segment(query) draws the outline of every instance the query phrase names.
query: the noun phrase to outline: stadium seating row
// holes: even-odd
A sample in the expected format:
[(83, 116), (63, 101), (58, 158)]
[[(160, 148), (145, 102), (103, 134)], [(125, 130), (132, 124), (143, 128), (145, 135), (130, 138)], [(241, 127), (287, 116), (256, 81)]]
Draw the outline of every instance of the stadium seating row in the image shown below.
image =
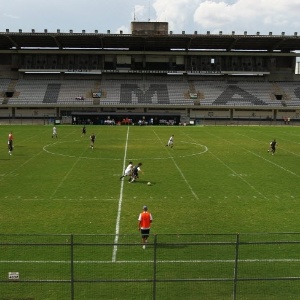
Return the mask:
[(94, 105), (93, 93), (97, 92), (101, 92), (100, 104), (105, 105), (121, 105), (136, 104), (159, 105), (182, 105), (227, 106), (273, 106), (292, 107), (300, 105), (300, 85), (296, 82), (252, 82), (240, 81), (231, 82), (221, 81), (173, 80), (169, 80), (157, 78), (151, 80), (121, 80), (117, 79), (109, 80), (69, 80), (47, 79), (20, 79), (16, 81), (13, 87), (14, 92), (12, 96), (7, 96), (8, 87), (12, 89), (11, 79), (0, 79), (0, 101), (3, 103), (8, 103), (12, 105), (27, 104), (50, 104), (57, 103), (58, 105), (69, 104), (79, 105), (83, 106), (88, 105)]

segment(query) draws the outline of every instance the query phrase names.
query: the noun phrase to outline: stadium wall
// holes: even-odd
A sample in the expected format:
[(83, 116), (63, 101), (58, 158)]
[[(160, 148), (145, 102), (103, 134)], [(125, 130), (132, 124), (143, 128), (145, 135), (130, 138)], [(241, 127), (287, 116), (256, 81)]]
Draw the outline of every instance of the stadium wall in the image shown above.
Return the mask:
[[(69, 120), (73, 113), (91, 113), (105, 118), (113, 114), (118, 118), (136, 115), (149, 118), (158, 117), (179, 116), (179, 123), (200, 122), (201, 119), (220, 121), (227, 120), (232, 121), (237, 119), (246, 120), (271, 120), (280, 121), (285, 118), (289, 118), (297, 122), (299, 117), (300, 98), (294, 99), (294, 103), (279, 89), (274, 88), (269, 98), (273, 101), (276, 93), (282, 94), (283, 99), (271, 105), (244, 104), (240, 105), (229, 101), (224, 104), (214, 103), (218, 95), (208, 101), (204, 93), (197, 85), (201, 86), (201, 82), (208, 86), (212, 82), (219, 82), (230, 85), (249, 82), (274, 83), (283, 81), (296, 83), (300, 82), (300, 75), (295, 73), (296, 54), (292, 52), (276, 51), (231, 51), (201, 50), (185, 51), (178, 49), (144, 51), (115, 49), (102, 49), (98, 50), (86, 49), (43, 49), (43, 43), (41, 39), (41, 47), (34, 49), (0, 49), (0, 80), (6, 80), (10, 81), (9, 85), (0, 87), (0, 119), (18, 119), (27, 118), (39, 120), (44, 118)], [(86, 80), (94, 80), (94, 85), (88, 88), (84, 87), (81, 91), (75, 87), (70, 93), (70, 97), (51, 100), (42, 98), (46, 95), (46, 89), (40, 92), (40, 98), (33, 103), (30, 96), (38, 91), (40, 80), (49, 80), (62, 85), (76, 79), (79, 87)], [(129, 91), (131, 98), (121, 100), (119, 92), (112, 96), (114, 87), (109, 93), (104, 87), (101, 99), (93, 99), (92, 94), (102, 88), (102, 84), (106, 81), (112, 81), (132, 84), (135, 80), (139, 83)], [(166, 83), (172, 86), (167, 101), (159, 99), (157, 85)], [(23, 80), (32, 80), (31, 90), (26, 97), (18, 85)], [(141, 101), (141, 93), (137, 90), (142, 88), (143, 98), (148, 92), (153, 102)], [(181, 86), (180, 99), (176, 102), (174, 98), (178, 97), (178, 91), (175, 86)], [(75, 93), (83, 97), (85, 101), (77, 100)], [(196, 95), (196, 99), (190, 100), (189, 94)], [(12, 97), (7, 97), (6, 92), (14, 93)], [(153, 89), (152, 83), (157, 87)], [(165, 92), (162, 88), (161, 95)], [(174, 38), (175, 43), (178, 37)], [(30, 37), (27, 42), (31, 42)]]

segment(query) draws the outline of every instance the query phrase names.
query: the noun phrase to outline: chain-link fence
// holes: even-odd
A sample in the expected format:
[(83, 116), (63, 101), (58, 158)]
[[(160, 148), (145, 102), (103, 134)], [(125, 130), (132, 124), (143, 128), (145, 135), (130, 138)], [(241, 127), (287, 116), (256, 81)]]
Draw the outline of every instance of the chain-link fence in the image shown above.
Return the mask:
[(0, 235), (0, 300), (74, 299), (78, 300), (107, 299), (251, 299), (299, 299), (300, 279), (300, 233), (286, 233), (282, 234), (165, 234), (150, 236), (149, 242), (144, 249), (140, 242), (140, 236), (134, 235)]

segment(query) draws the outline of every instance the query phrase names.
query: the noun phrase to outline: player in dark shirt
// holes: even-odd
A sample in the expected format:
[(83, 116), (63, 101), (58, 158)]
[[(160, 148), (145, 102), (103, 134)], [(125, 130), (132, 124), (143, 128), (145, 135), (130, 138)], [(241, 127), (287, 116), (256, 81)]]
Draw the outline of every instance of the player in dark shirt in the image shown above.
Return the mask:
[(94, 149), (95, 138), (96, 138), (94, 133), (92, 133), (90, 137), (90, 148), (93, 149)]
[(85, 136), (86, 134), (86, 129), (85, 124), (82, 128), (82, 136)]
[(271, 143), (270, 141), (270, 149), (267, 151), (270, 152), (272, 153), (273, 156), (275, 154), (276, 150), (277, 143), (275, 138)]
[(12, 155), (13, 147), (13, 140), (14, 138), (12, 132), (10, 132), (8, 136), (8, 151), (9, 155)]
[(142, 172), (141, 168), (142, 164), (143, 163), (138, 163), (138, 165), (133, 167), (132, 172), (131, 178), (130, 178), (129, 182), (131, 183), (136, 181), (137, 178), (138, 180), (139, 176), (139, 172)]

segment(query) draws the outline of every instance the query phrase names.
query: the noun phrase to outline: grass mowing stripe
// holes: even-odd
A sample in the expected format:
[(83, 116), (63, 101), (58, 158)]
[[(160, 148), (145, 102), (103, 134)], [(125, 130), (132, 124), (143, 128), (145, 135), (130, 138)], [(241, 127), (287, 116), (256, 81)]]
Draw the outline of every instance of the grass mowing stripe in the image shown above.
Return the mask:
[[(118, 238), (119, 238), (120, 224), (121, 211), (123, 199), (124, 181), (125, 180), (121, 180), (120, 192), (120, 196), (119, 200), (117, 217), (116, 222), (115, 237), (113, 250), (112, 257), (112, 262), (115, 262), (116, 260)], [(127, 155), (128, 144), (129, 134), (129, 127), (128, 125), (127, 130), (126, 139), (124, 152), (123, 167), (122, 174), (124, 174), (125, 169), (126, 165)]]

